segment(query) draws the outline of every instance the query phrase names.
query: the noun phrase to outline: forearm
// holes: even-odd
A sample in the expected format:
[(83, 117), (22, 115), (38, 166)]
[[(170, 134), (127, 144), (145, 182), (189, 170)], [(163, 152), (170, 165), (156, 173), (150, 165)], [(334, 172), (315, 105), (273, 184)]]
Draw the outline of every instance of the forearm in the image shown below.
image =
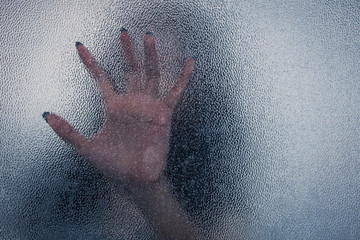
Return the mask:
[(138, 184), (129, 185), (127, 189), (132, 196), (136, 204), (138, 205), (142, 212), (152, 225), (157, 235), (165, 239), (201, 239), (201, 238), (195, 227), (181, 207), (178, 201), (174, 197), (171, 191), (171, 188), (168, 183), (163, 177), (159, 181), (154, 183)]

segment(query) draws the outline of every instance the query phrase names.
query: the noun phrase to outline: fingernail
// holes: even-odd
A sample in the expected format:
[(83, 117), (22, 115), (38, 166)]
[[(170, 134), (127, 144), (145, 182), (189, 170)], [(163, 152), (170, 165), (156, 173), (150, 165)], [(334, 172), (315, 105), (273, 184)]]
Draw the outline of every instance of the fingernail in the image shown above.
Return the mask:
[(151, 35), (152, 37), (153, 33), (149, 31), (148, 31), (147, 30), (146, 35)]
[(125, 28), (123, 27), (119, 30), (122, 32), (127, 32), (129, 31)]
[(75, 46), (78, 47), (80, 45), (84, 45), (80, 42), (76, 42)]
[(47, 112), (44, 112), (42, 115), (42, 116), (45, 120), (48, 124), (47, 115), (51, 113)]

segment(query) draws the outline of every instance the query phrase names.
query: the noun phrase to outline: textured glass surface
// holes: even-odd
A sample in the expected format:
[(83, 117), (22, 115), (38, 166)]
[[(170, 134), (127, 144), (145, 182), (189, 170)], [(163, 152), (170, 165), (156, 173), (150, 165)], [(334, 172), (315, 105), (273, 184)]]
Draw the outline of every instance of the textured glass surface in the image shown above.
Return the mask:
[[(103, 115), (102, 102), (94, 82), (76, 55), (75, 41), (83, 41), (114, 81), (124, 77), (123, 60), (119, 45), (120, 27), (127, 27), (141, 55), (142, 41), (146, 31), (152, 31), (159, 51), (164, 93), (170, 88), (184, 58), (195, 57), (195, 70), (173, 117), (170, 147), (165, 172), (173, 186), (175, 194), (188, 214), (196, 219), (211, 239), (360, 239), (360, 2), (356, 0), (334, 1), (251, 1), (239, 0), (217, 1), (212, 0), (166, 1), (2, 1), (0, 9), (1, 18), (0, 85), (0, 239), (155, 239), (152, 228), (123, 189), (122, 184), (116, 184), (104, 176), (56, 135), (40, 116), (45, 111), (55, 112), (66, 119), (85, 135), (94, 134), (101, 126)], [(124, 81), (117, 81), (116, 86), (119, 93), (124, 92)]]

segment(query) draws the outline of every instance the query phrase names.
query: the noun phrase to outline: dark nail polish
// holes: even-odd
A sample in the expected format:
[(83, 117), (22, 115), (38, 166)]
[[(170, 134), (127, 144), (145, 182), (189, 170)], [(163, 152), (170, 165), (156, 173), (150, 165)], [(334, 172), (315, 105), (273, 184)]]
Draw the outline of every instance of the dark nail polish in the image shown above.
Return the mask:
[(82, 45), (84, 45), (80, 42), (76, 42), (75, 46), (78, 47), (76, 46)]
[(125, 28), (123, 27), (119, 30), (122, 32), (127, 32), (129, 31)]
[(151, 35), (152, 37), (153, 33), (149, 31), (148, 31), (147, 30), (146, 35)]
[(45, 120), (48, 124), (47, 115), (51, 113), (47, 112), (44, 112), (42, 115), (42, 116)]

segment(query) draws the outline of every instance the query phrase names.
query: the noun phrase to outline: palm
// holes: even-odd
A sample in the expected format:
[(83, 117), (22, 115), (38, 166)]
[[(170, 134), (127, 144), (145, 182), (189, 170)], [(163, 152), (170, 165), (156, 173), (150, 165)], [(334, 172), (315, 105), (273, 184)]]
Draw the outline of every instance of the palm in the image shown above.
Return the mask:
[(107, 117), (104, 125), (101, 131), (91, 140), (93, 147), (88, 154), (90, 159), (95, 160), (98, 166), (113, 175), (131, 180), (155, 180), (160, 175), (166, 157), (170, 126), (171, 111), (164, 103), (143, 94), (136, 94), (138, 95), (121, 96), (114, 98), (107, 110)]
[(194, 64), (192, 59), (187, 60), (184, 66), (179, 79), (172, 90), (161, 99), (158, 97), (159, 73), (154, 39), (151, 35), (147, 34), (144, 40), (146, 81), (142, 81), (139, 67), (140, 65), (136, 59), (129, 36), (126, 31), (122, 31), (121, 38), (122, 47), (130, 68), (127, 92), (123, 95), (116, 94), (107, 78), (105, 73), (96, 62), (89, 52), (82, 44), (78, 43), (77, 46), (80, 58), (98, 82), (99, 88), (104, 100), (105, 108), (105, 117), (103, 127), (95, 136), (88, 138), (80, 135), (64, 120), (54, 114), (46, 114), (46, 120), (58, 135), (75, 147), (80, 154), (90, 159), (98, 168), (116, 178), (128, 181), (156, 181), (161, 173), (166, 159), (169, 137), (171, 117), (173, 110), (191, 75)]

